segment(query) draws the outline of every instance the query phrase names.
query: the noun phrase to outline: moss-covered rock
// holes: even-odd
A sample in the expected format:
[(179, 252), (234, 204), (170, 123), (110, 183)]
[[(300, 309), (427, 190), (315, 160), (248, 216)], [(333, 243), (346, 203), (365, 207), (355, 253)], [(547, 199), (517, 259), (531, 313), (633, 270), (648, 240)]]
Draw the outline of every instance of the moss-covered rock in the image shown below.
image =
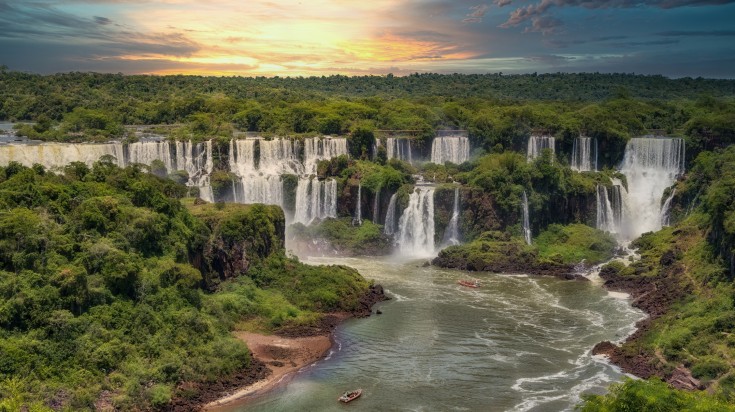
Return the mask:
[(327, 219), (319, 223), (308, 226), (298, 223), (291, 226), (289, 248), (298, 255), (305, 256), (339, 255), (348, 256), (371, 256), (386, 255), (392, 253), (392, 239), (383, 233), (383, 227), (368, 220), (364, 220), (362, 226), (353, 226), (351, 218), (342, 218), (338, 219)]

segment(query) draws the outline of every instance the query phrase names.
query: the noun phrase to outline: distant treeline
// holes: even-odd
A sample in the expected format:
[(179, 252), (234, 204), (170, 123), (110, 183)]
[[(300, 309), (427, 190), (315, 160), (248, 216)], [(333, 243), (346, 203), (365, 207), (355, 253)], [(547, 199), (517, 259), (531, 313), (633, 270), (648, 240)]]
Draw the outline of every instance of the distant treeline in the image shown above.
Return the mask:
[[(697, 151), (727, 144), (735, 137), (735, 80), (696, 79), (624, 74), (464, 75), (417, 74), (405, 77), (388, 76), (285, 78), (264, 78), (177, 76), (128, 76), (119, 74), (71, 73), (47, 76), (0, 70), (0, 120), (36, 122), (33, 126), (23, 126), (19, 133), (34, 139), (61, 141), (96, 141), (125, 137), (125, 125), (175, 125), (164, 130), (173, 138), (190, 139), (229, 138), (237, 130), (277, 135), (320, 134), (366, 136), (369, 141), (375, 129), (410, 129), (419, 142), (428, 143), (439, 129), (467, 129), (473, 146), (492, 153), (508, 149), (523, 150), (529, 134), (535, 130), (555, 135), (563, 148), (571, 145), (571, 139), (581, 134), (598, 138), (602, 152), (617, 156), (629, 138), (655, 130), (670, 135), (681, 135), (689, 138), (688, 146)], [(610, 158), (602, 161), (612, 165), (620, 159)]]

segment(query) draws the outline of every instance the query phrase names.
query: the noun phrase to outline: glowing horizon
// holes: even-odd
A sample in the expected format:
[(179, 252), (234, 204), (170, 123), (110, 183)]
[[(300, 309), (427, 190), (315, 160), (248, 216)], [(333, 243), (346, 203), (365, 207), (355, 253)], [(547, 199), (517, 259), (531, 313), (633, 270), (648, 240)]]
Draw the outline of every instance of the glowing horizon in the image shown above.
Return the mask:
[(573, 0), (496, 0), (481, 2), (458, 0), (375, 0), (367, 3), (344, 0), (282, 1), (250, 0), (246, 3), (234, 0), (199, 2), (192, 0), (149, 1), (145, 0), (40, 0), (32, 2), (0, 0), (0, 20), (5, 32), (0, 33), (1, 61), (12, 69), (45, 73), (77, 70), (147, 74), (171, 74), (273, 76), (349, 75), (426, 72), (452, 73), (590, 71), (620, 71), (694, 76), (733, 77), (735, 55), (730, 40), (735, 34), (729, 27), (728, 11), (735, 12), (733, 1), (711, 0), (655, 0), (639, 2), (631, 7), (630, 2), (591, 0), (581, 7)]

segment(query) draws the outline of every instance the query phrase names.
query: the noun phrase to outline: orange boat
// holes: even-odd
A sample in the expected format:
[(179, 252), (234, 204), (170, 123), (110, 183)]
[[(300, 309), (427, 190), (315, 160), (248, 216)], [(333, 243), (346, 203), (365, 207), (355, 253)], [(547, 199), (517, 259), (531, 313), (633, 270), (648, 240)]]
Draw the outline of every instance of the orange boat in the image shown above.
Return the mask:
[(362, 393), (362, 389), (355, 389), (357, 390), (348, 391), (341, 395), (338, 399), (338, 401), (345, 403), (351, 402), (353, 400), (359, 397)]
[(472, 281), (466, 280), (459, 280), (458, 283), (459, 284), (463, 286), (474, 288), (478, 288), (481, 286), (479, 282), (476, 280)]

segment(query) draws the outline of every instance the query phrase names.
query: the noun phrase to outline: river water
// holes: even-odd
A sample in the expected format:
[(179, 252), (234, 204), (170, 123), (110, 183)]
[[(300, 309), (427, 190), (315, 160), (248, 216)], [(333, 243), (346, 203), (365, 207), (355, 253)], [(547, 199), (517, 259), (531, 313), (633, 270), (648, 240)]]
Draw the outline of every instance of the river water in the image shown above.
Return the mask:
[(290, 382), (231, 411), (342, 411), (346, 407), (335, 400), (346, 389), (363, 388), (363, 396), (347, 406), (354, 411), (554, 411), (574, 409), (582, 392), (602, 393), (609, 384), (621, 378), (621, 373), (601, 359), (590, 355), (590, 350), (598, 341), (622, 339), (633, 331), (633, 324), (644, 316), (625, 300), (611, 295), (595, 282), (568, 281), (522, 275), (475, 274), (482, 282), (483, 288), (473, 289), (457, 285), (457, 279), (470, 279), (466, 272), (421, 266), (421, 262), (399, 262), (384, 258), (321, 258), (305, 260), (311, 264), (344, 264), (358, 269), (363, 276), (383, 285), (392, 299), (377, 306), (384, 313), (365, 319), (350, 319), (336, 329), (336, 343), (328, 358), (299, 372)]

